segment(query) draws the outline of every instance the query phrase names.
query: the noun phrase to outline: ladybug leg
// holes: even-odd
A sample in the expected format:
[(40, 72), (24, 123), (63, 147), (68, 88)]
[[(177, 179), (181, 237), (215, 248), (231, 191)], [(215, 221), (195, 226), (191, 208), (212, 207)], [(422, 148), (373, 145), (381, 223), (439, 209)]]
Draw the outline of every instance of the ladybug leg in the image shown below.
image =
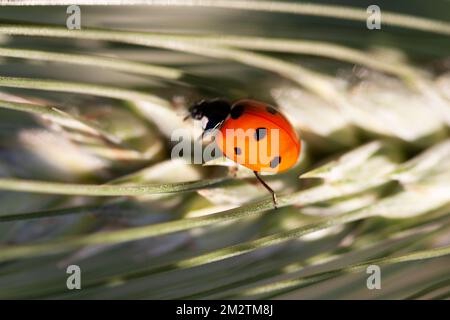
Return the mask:
[(208, 121), (201, 136), (197, 139), (200, 140), (202, 140), (209, 135), (213, 134), (215, 131), (216, 130), (220, 128), (224, 121), (221, 121), (217, 123), (211, 122), (213, 121)]
[(261, 184), (271, 193), (272, 197), (273, 204), (275, 209), (277, 209), (277, 199), (276, 194), (272, 188), (261, 178), (257, 171), (253, 171), (256, 177)]

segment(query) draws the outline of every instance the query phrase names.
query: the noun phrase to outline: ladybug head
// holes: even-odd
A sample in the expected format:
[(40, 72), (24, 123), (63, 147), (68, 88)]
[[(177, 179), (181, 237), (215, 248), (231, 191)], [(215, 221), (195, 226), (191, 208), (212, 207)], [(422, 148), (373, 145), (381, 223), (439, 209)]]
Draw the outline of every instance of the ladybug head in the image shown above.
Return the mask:
[(227, 101), (223, 99), (217, 98), (216, 99), (206, 100), (202, 100), (194, 104), (189, 108), (189, 112), (191, 117), (196, 120), (201, 120), (204, 116), (210, 120), (214, 120), (216, 121), (221, 120), (225, 120), (229, 114), (231, 109), (231, 104)]
[(188, 110), (191, 117), (196, 120), (199, 120), (203, 118), (206, 104), (207, 104), (205, 100), (202, 100), (192, 105)]

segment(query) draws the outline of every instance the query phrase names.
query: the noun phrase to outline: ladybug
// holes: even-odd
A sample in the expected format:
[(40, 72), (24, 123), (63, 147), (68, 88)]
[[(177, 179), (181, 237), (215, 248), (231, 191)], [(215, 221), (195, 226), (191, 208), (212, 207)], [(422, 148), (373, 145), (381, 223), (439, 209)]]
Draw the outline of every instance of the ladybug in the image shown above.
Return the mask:
[(223, 155), (237, 163), (251, 169), (259, 181), (271, 194), (275, 209), (277, 206), (277, 200), (275, 192), (264, 181), (258, 173), (263, 172), (277, 173), (287, 170), (296, 164), (301, 150), (301, 142), (296, 132), (288, 120), (282, 114), (269, 104), (255, 100), (243, 99), (231, 103), (223, 99), (218, 98), (209, 100), (202, 100), (192, 105), (189, 109), (190, 116), (196, 120), (201, 120), (205, 122), (203, 136), (207, 133), (214, 131), (215, 142)]

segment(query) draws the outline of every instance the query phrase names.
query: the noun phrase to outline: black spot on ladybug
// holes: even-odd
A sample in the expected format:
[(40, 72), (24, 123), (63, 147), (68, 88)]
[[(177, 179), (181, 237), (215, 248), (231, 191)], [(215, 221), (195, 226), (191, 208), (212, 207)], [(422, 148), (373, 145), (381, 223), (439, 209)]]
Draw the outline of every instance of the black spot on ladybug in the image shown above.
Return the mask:
[(266, 110), (270, 113), (273, 114), (277, 114), (278, 112), (277, 110), (270, 106), (268, 106), (267, 108), (266, 106)]
[(240, 104), (241, 105), (237, 105), (232, 108), (230, 114), (232, 119), (237, 119), (243, 114), (244, 110), (244, 105)]
[(254, 134), (255, 140), (257, 140), (258, 141), (264, 138), (267, 134), (267, 129), (265, 128), (257, 128), (255, 132), (255, 136)]
[(272, 168), (276, 168), (281, 162), (281, 157), (277, 156), (278, 157), (274, 157), (270, 163), (270, 167)]
[(241, 149), (239, 147), (235, 147), (234, 150), (234, 151), (236, 155), (240, 155), (241, 153)]

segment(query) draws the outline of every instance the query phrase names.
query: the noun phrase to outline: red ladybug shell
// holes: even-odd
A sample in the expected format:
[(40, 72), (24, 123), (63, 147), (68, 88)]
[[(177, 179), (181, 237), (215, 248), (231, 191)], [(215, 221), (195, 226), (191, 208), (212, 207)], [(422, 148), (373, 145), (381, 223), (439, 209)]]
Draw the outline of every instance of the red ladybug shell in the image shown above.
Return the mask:
[(298, 136), (289, 121), (279, 112), (268, 104), (252, 100), (239, 100), (232, 105), (231, 111), (229, 116), (222, 125), (219, 132), (216, 136), (215, 140), (219, 148), (226, 157), (256, 172), (270, 172), (274, 173), (284, 171), (294, 166), (298, 159), (301, 149), (301, 144)]

